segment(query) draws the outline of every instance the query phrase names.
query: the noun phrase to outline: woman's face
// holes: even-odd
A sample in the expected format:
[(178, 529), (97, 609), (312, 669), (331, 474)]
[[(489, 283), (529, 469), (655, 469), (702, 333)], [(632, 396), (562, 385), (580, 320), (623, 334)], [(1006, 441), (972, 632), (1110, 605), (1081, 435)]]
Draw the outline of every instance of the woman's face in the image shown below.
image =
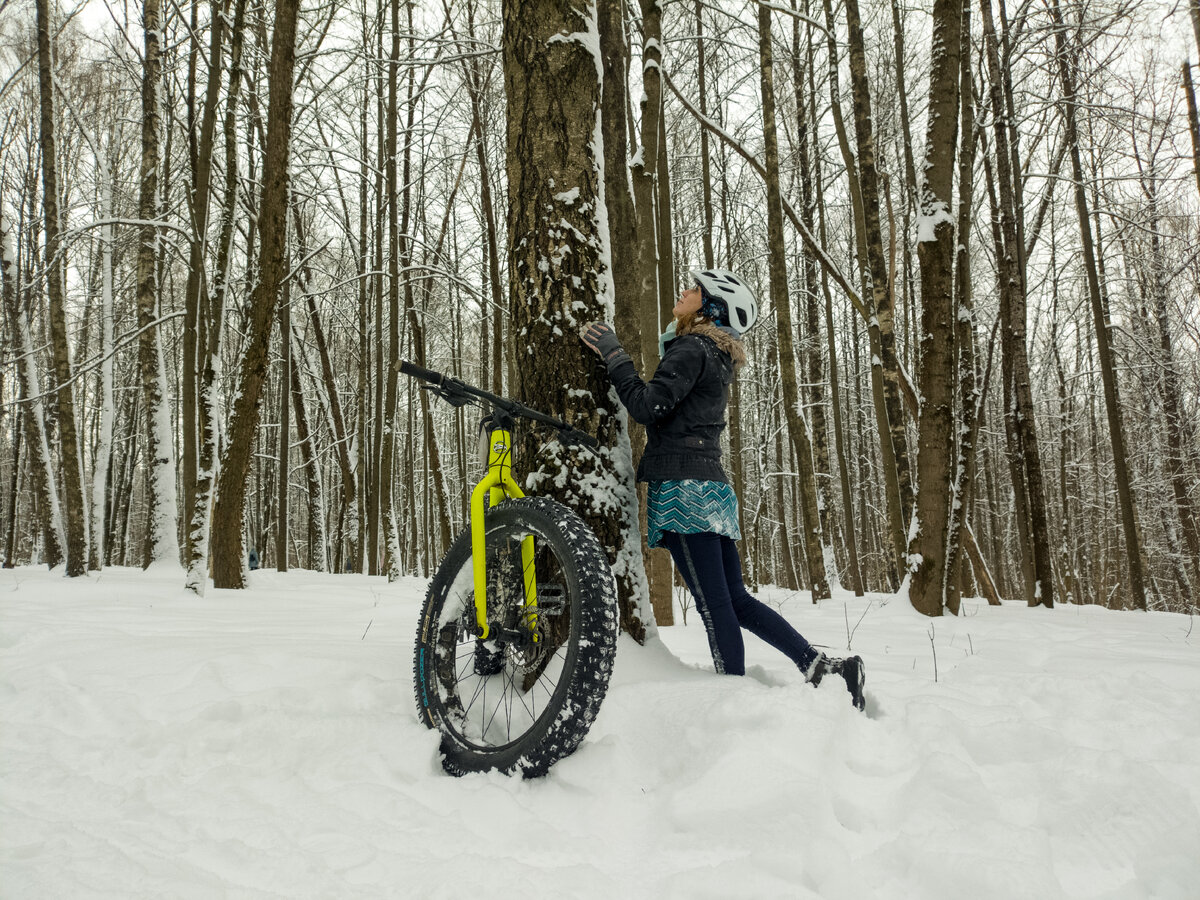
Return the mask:
[(673, 309), (674, 316), (678, 318), (689, 313), (694, 313), (699, 312), (702, 306), (702, 296), (701, 291), (698, 285), (694, 285), (690, 288), (683, 290)]

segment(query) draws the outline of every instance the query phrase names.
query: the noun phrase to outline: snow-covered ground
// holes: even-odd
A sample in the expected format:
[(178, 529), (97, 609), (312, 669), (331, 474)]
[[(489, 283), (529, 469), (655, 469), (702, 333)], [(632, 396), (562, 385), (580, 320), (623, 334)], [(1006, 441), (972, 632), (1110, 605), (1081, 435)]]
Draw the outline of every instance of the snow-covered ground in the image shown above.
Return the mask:
[(901, 601), (840, 595), (816, 608), (805, 596), (763, 591), (811, 640), (841, 654), (848, 639), (868, 664), (868, 714), (856, 713), (840, 683), (809, 689), (783, 657), (747, 635), (748, 677), (717, 678), (697, 616), (642, 648), (622, 639), (614, 682), (595, 726), (579, 752), (533, 783), (491, 774), (452, 779), (439, 768), (436, 736), (418, 724), (411, 699), (412, 644), (423, 581), (258, 571), (246, 592), (211, 591), (203, 600), (182, 593), (183, 573), (118, 569), (78, 580), (27, 567), (0, 572), (0, 898), (44, 898), (750, 897), (895, 898), (1200, 898), (1200, 624), (1185, 616), (1070, 607), (1050, 611), (968, 602), (962, 618), (924, 619)]

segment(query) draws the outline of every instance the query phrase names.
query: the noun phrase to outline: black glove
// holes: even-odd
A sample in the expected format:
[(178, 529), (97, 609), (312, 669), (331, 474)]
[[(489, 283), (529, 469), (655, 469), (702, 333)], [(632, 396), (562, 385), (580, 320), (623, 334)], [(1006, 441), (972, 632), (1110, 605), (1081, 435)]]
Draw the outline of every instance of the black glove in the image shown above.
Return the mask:
[(594, 322), (587, 326), (580, 338), (586, 346), (601, 356), (606, 364), (610, 364), (621, 354), (626, 353), (612, 328), (603, 322)]

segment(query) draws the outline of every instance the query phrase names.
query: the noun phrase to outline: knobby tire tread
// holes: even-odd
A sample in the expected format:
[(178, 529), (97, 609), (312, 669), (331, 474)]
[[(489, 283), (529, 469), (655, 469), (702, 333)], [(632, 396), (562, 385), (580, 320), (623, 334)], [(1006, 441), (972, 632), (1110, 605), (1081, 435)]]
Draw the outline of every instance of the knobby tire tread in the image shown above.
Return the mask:
[[(546, 708), (527, 732), (503, 751), (483, 751), (463, 745), (452, 728), (442, 727), (442, 711), (435, 683), (434, 659), (441, 611), (462, 569), (471, 565), (471, 537), (469, 527), (455, 539), (431, 580), (420, 616), (413, 664), (415, 701), (423, 723), (442, 732), (443, 768), (453, 776), (494, 769), (528, 778), (543, 776), (554, 763), (576, 751), (595, 719), (607, 690), (615, 658), (618, 624), (615, 582), (603, 548), (595, 536), (578, 515), (557, 501), (540, 497), (506, 501), (485, 513), (487, 531), (515, 525), (526, 527), (551, 544), (559, 558), (571, 561), (578, 601), (568, 598), (573, 614), (579, 616), (580, 628), (573, 670), (563, 676), (568, 685), (561, 699)], [(421, 659), (429, 662), (422, 672)]]

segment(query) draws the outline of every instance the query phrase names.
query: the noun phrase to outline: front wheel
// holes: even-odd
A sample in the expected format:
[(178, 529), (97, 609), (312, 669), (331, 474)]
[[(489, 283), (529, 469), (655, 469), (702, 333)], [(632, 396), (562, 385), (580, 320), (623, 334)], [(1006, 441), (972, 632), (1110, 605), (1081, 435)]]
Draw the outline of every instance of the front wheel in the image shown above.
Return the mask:
[[(415, 699), (423, 722), (441, 730), (445, 771), (455, 775), (492, 769), (536, 778), (578, 747), (598, 712), (609, 682), (615, 654), (618, 623), (615, 582), (600, 543), (576, 513), (561, 504), (543, 497), (505, 501), (485, 513), (489, 640), (479, 639), (475, 622), (473, 563), (469, 528), (454, 541), (431, 581), (419, 623), (414, 664)], [(527, 561), (536, 577), (536, 606), (526, 602)], [(521, 545), (532, 537), (532, 555)]]

